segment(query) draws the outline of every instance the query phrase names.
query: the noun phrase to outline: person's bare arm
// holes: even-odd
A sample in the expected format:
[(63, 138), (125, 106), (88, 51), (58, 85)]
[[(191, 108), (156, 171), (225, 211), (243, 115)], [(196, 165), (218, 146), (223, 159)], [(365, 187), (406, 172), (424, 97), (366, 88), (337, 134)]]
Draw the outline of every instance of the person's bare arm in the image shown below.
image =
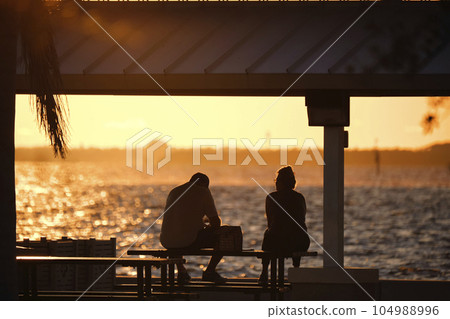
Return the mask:
[(268, 228), (271, 228), (273, 220), (272, 214), (273, 214), (274, 203), (271, 197), (267, 195), (266, 199), (265, 208), (266, 216), (267, 220)]
[(204, 201), (204, 206), (205, 214), (209, 221), (210, 226), (214, 228), (217, 228), (221, 226), (221, 220), (218, 214), (217, 210), (215, 206), (214, 200), (211, 193), (209, 189), (206, 189)]
[(209, 219), (209, 220), (211, 227), (215, 228), (219, 228), (221, 225), (221, 220), (219, 216), (215, 216), (210, 218)]

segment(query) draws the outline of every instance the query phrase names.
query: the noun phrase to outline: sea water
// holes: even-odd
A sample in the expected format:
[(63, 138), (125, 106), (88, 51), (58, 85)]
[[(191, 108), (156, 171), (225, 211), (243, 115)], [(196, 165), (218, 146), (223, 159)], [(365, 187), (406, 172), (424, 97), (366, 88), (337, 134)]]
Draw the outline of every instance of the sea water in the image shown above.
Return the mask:
[[(149, 176), (124, 166), (107, 163), (75, 162), (16, 162), (17, 239), (29, 238), (36, 240), (43, 236), (49, 239), (57, 239), (62, 237), (107, 239), (117, 237), (117, 256), (131, 248), (162, 248), (159, 242), (159, 235), (166, 198), (171, 188), (187, 180), (195, 171), (203, 171), (211, 177), (211, 191), (223, 222), (230, 225), (240, 225), (243, 231), (244, 249), (260, 249), (266, 222), (264, 208), (266, 193), (254, 182), (252, 177), (267, 191), (273, 191), (274, 167), (249, 167), (235, 172), (231, 168), (215, 167), (211, 168), (187, 167), (165, 174)], [(447, 280), (450, 273), (450, 170), (446, 167), (383, 167), (377, 176), (374, 167), (346, 167), (345, 180), (345, 267), (371, 267), (380, 269), (380, 278)], [(302, 259), (302, 267), (321, 267), (323, 252), (316, 243), (323, 244), (322, 228), (323, 214), (322, 167), (295, 167), (298, 183), (297, 190), (304, 194), (307, 204), (306, 224), (313, 239), (310, 249), (319, 252), (319, 257)], [(224, 276), (258, 277), (261, 267), (257, 259), (248, 258), (225, 257), (217, 268)], [(208, 263), (208, 257), (189, 257), (187, 266), (194, 276), (199, 276)], [(133, 273), (133, 269), (119, 268), (118, 273)]]

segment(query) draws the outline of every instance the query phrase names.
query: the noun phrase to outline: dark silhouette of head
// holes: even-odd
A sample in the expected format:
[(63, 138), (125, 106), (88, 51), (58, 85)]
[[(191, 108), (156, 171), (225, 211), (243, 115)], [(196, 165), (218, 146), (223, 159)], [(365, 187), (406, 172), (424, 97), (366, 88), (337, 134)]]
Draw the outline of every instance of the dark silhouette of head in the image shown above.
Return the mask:
[(189, 182), (195, 182), (195, 185), (208, 188), (209, 186), (209, 180), (208, 176), (202, 173), (198, 172), (192, 176)]
[(296, 180), (294, 172), (291, 166), (284, 166), (277, 171), (277, 175), (275, 180), (276, 186), (277, 191), (282, 190), (290, 189), (294, 189), (296, 186)]

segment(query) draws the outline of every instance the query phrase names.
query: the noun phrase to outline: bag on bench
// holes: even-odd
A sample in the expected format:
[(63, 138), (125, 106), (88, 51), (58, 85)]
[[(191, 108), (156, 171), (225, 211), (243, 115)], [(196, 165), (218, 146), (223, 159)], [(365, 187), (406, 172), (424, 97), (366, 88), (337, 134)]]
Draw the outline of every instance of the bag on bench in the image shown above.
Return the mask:
[(218, 236), (216, 245), (214, 249), (222, 251), (242, 251), (242, 247), (243, 239), (242, 231), (240, 226), (221, 226), (217, 231)]

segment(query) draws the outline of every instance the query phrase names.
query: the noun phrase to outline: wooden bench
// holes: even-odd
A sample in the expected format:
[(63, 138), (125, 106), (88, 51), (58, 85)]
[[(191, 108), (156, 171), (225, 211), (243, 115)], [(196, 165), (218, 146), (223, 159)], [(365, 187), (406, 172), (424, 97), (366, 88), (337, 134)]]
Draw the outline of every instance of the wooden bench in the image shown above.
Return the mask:
[[(220, 256), (247, 257), (255, 257), (260, 259), (264, 258), (270, 260), (270, 279), (268, 283), (263, 283), (263, 287), (269, 286), (271, 289), (272, 299), (276, 299), (276, 296), (283, 298), (283, 291), (285, 287), (284, 276), (284, 259), (292, 257), (304, 257), (317, 256), (317, 252), (295, 252), (290, 254), (273, 252), (258, 250), (226, 251), (219, 251), (207, 248), (194, 250), (188, 249), (156, 249), (134, 250), (129, 250), (127, 255), (133, 255), (150, 256), (162, 258), (171, 258), (183, 256), (211, 256), (215, 255)], [(174, 264), (167, 265), (163, 265), (161, 269), (161, 285), (165, 286), (167, 275), (167, 271), (166, 267), (168, 266), (169, 270), (169, 283), (170, 287), (174, 287)]]
[(50, 264), (77, 264), (100, 265), (111, 265), (116, 264), (124, 266), (137, 267), (137, 295), (138, 299), (144, 299), (144, 294), (150, 300), (152, 293), (152, 267), (159, 267), (165, 270), (167, 265), (173, 266), (176, 263), (184, 263), (185, 259), (179, 258), (129, 258), (101, 257), (66, 257), (44, 256), (16, 256), (18, 265), (24, 266), (24, 298), (37, 298), (38, 294), (37, 283), (37, 265)]

